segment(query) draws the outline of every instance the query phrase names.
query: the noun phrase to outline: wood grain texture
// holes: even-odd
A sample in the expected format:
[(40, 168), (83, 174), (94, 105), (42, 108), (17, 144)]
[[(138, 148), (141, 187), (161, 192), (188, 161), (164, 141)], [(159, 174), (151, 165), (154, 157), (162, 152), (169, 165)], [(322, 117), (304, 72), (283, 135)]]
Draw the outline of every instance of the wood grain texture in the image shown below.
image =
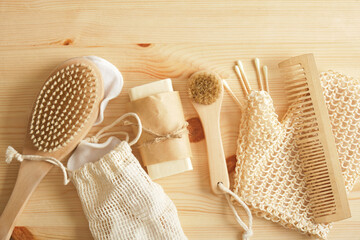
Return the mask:
[[(257, 86), (252, 60), (256, 56), (269, 67), (270, 91), (280, 118), (287, 109), (284, 87), (277, 65), (280, 61), (299, 54), (314, 52), (319, 71), (333, 69), (356, 77), (360, 77), (360, 19), (358, 15), (360, 8), (359, 1), (269, 1), (240, 1), (236, 0), (218, 1), (116, 1), (112, 0), (102, 1), (43, 1), (0, 1), (0, 204), (1, 213), (14, 185), (19, 164), (5, 165), (3, 155), (7, 146), (12, 145), (18, 150), (22, 149), (27, 122), (33, 101), (49, 73), (60, 63), (68, 58), (85, 55), (97, 55), (108, 60), (117, 66), (124, 76), (125, 84), (121, 95), (110, 103), (105, 114), (104, 126), (125, 112), (125, 105), (129, 100), (127, 94), (129, 88), (155, 80), (169, 77), (173, 79), (174, 89), (180, 91), (186, 119), (198, 117), (187, 96), (186, 84), (188, 76), (199, 68), (215, 71), (225, 78), (238, 97), (243, 98), (243, 94), (232, 68), (234, 60), (242, 59), (252, 88)], [(203, 140), (192, 144), (194, 171), (158, 180), (176, 204), (184, 231), (190, 239), (240, 239), (241, 231), (228, 207), (225, 199), (211, 194), (205, 145)], [(53, 168), (35, 192), (17, 223), (27, 228), (35, 239), (90, 239), (91, 237), (75, 188), (71, 184), (63, 187), (60, 169)], [(230, 97), (225, 92), (221, 118), (221, 128), (225, 154), (228, 158), (235, 153), (240, 112)], [(352, 218), (335, 224), (328, 239), (360, 239), (360, 185), (358, 184), (349, 196)], [(307, 237), (261, 218), (254, 218), (254, 239), (307, 239)], [(99, 130), (100, 125), (91, 131)]]

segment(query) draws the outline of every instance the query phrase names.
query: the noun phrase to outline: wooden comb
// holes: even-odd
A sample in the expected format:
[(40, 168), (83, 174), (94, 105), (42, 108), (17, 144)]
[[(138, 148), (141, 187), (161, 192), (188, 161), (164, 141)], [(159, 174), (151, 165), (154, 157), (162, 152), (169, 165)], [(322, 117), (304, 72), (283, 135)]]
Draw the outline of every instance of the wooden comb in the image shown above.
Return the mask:
[(338, 157), (335, 139), (333, 135), (327, 108), (323, 95), (323, 91), (313, 54), (307, 54), (294, 57), (280, 63), (279, 67), (285, 78), (286, 89), (291, 107), (297, 109), (296, 113), (300, 123), (295, 126), (296, 140), (299, 150), (300, 159), (302, 160), (306, 184), (309, 190), (310, 203), (314, 219), (317, 223), (328, 223), (345, 219), (351, 217), (351, 215), (340, 164)]
[[(99, 71), (95, 64), (83, 57), (68, 60), (55, 69), (50, 75), (39, 94), (33, 108), (28, 127), (23, 150), (23, 155), (37, 155), (55, 158), (61, 160), (67, 156), (78, 144), (85, 136), (91, 128), (95, 121), (98, 115), (98, 109), (103, 97), (103, 82)], [(35, 189), (53, 165), (43, 161), (35, 161), (25, 160), (21, 163), (16, 183), (11, 196), (0, 218), (0, 240), (8, 240), (12, 232), (16, 220)]]

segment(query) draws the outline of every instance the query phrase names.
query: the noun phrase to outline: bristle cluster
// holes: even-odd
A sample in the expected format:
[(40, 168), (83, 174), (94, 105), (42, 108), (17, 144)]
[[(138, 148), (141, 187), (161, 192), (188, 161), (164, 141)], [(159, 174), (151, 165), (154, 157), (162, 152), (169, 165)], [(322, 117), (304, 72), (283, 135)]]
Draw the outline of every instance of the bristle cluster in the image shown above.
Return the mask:
[(88, 119), (92, 110), (96, 97), (96, 77), (91, 66), (84, 63), (77, 63), (65, 66), (51, 75), (43, 87), (37, 99), (33, 112), (30, 127), (30, 137), (35, 147), (40, 151), (49, 152), (55, 151), (64, 146), (73, 139), (73, 138), (80, 130)]
[(217, 75), (205, 72), (199, 72), (192, 75), (189, 80), (188, 86), (189, 90), (189, 94), (193, 101), (200, 104), (204, 104), (208, 105), (211, 104), (216, 101), (220, 94), (222, 90), (221, 80)]
[[(332, 182), (327, 163), (326, 155), (323, 143), (321, 142), (320, 131), (319, 120), (316, 115), (314, 103), (310, 91), (310, 87), (305, 70), (301, 64), (296, 64), (281, 68), (284, 78), (285, 76), (286, 89), (288, 93), (288, 98), (292, 108), (297, 109), (296, 116), (298, 123), (295, 127), (296, 133), (296, 142), (298, 146), (301, 160), (303, 164), (303, 168), (306, 178), (306, 182), (309, 190), (308, 193), (311, 200), (311, 209), (315, 218), (321, 218), (330, 215), (336, 214), (337, 207), (334, 195)], [(317, 102), (316, 104), (322, 104)], [(335, 158), (337, 156), (331, 156)]]

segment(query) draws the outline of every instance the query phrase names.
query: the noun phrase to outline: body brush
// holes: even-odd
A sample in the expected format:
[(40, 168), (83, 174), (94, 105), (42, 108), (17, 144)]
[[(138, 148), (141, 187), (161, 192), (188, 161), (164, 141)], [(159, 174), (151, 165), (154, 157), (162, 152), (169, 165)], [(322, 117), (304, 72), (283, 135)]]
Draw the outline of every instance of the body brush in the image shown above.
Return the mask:
[(222, 142), (220, 128), (220, 112), (223, 96), (223, 87), (221, 79), (218, 75), (201, 71), (193, 74), (189, 79), (188, 85), (189, 89), (189, 94), (193, 104), (199, 116), (203, 126), (206, 140), (208, 156), (209, 167), (211, 187), (215, 194), (224, 194), (218, 187), (218, 183), (222, 183), (227, 188), (229, 188), (229, 180), (226, 162)]
[[(0, 240), (8, 240), (12, 232), (16, 220), (35, 189), (53, 165), (49, 163), (56, 164), (70, 153), (86, 135), (94, 123), (98, 115), (99, 106), (103, 97), (103, 84), (100, 73), (95, 64), (84, 58), (74, 58), (63, 63), (52, 72), (42, 88), (33, 107), (27, 131), (22, 156), (9, 146), (7, 153), (7, 163), (14, 157), (21, 162), (19, 171), (16, 183), (11, 196), (0, 218)], [(63, 172), (67, 172), (61, 164)]]

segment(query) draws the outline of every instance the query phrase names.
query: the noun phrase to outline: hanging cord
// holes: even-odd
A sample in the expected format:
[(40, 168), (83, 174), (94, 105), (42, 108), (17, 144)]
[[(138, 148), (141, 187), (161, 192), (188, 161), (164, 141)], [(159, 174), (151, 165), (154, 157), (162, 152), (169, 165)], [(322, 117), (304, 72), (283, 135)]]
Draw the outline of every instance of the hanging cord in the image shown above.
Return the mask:
[[(64, 178), (64, 185), (67, 185), (70, 181), (68, 174), (68, 170), (58, 159), (51, 157), (35, 155), (23, 155), (18, 152), (12, 147), (8, 146), (6, 153), (6, 157), (5, 159), (6, 163), (10, 164), (14, 158), (19, 162), (23, 162), (23, 160), (40, 161), (45, 161), (58, 167), (62, 170)], [(118, 134), (122, 134), (126, 136), (126, 140), (128, 143), (129, 137), (126, 132), (115, 132), (103, 133), (107, 130), (111, 128), (123, 120), (128, 117), (133, 117), (137, 120), (138, 132), (136, 136), (129, 144), (131, 146), (135, 144), (139, 139), (141, 135), (142, 131), (142, 125), (140, 119), (137, 114), (133, 113), (126, 113), (120, 117), (111, 124), (103, 128), (94, 136), (86, 139), (90, 142), (94, 142), (97, 143), (100, 138), (111, 135)]]
[[(252, 215), (250, 210), (246, 204), (233, 192), (229, 189), (224, 186), (222, 182), (218, 182), (218, 187), (223, 191), (225, 195), (229, 205), (237, 221), (240, 225), (245, 231), (245, 233), (243, 233), (242, 238), (243, 240), (247, 240), (253, 235), (252, 228)], [(248, 216), (248, 222), (249, 222), (248, 226), (242, 221), (235, 208), (232, 202), (231, 197), (231, 196), (241, 205), (246, 212)]]
[(40, 161), (45, 161), (54, 165), (58, 167), (62, 170), (64, 177), (64, 185), (67, 185), (70, 181), (69, 176), (68, 178), (67, 168), (58, 160), (56, 158), (43, 156), (35, 155), (23, 155), (17, 152), (13, 147), (9, 146), (8, 147), (6, 151), (6, 156), (5, 160), (7, 164), (10, 164), (14, 158), (19, 162), (23, 162), (23, 160)]
[(128, 144), (131, 146), (137, 143), (142, 133), (143, 128), (141, 122), (141, 121), (137, 114), (135, 113), (130, 112), (123, 115), (115, 120), (114, 122), (98, 131), (99, 132), (95, 135), (84, 140), (93, 143), (98, 143), (98, 141), (102, 138), (107, 136), (120, 134), (126, 136), (126, 141), (128, 142), (129, 141), (129, 137), (128, 133), (122, 131), (118, 132), (109, 132), (105, 133), (105, 132), (113, 127), (123, 121), (122, 125), (125, 126), (130, 126), (129, 121), (125, 121), (123, 120), (129, 117), (133, 117), (136, 119), (137, 123), (132, 123), (132, 125), (134, 125), (138, 127), (138, 131), (136, 137)]

